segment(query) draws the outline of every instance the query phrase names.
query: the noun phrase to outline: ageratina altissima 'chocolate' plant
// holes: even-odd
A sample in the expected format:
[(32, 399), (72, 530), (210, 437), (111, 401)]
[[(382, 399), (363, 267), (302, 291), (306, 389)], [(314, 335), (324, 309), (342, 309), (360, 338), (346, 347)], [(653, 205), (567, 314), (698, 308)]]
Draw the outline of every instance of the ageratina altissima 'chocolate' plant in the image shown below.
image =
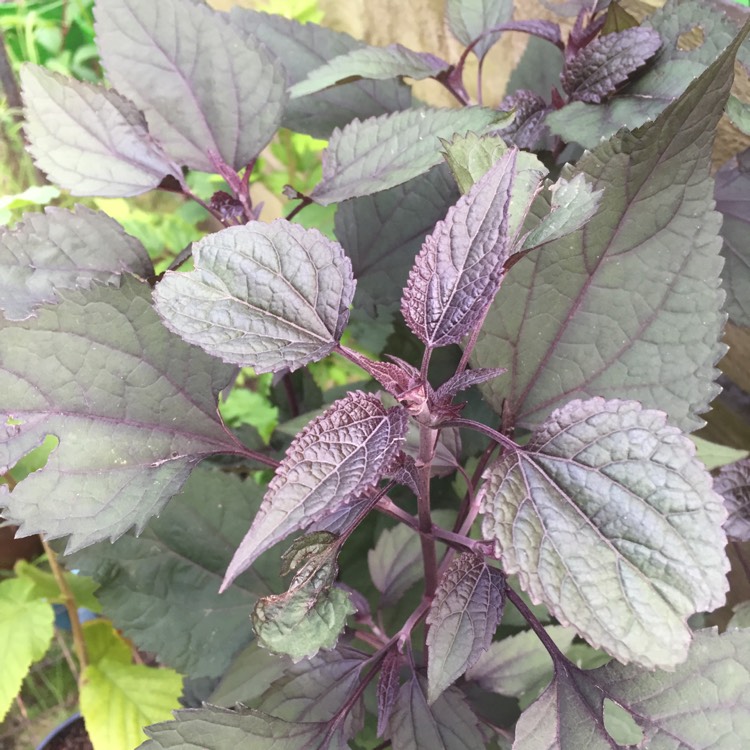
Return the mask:
[[(4, 514), (25, 532), (66, 538), (70, 563), (100, 579), (103, 608), (129, 637), (187, 676), (186, 709), (148, 730), (147, 748), (342, 748), (549, 749), (750, 747), (749, 631), (702, 629), (692, 616), (722, 606), (727, 588), (727, 496), (732, 539), (747, 538), (747, 468), (742, 461), (723, 470), (716, 488), (688, 436), (718, 392), (715, 365), (722, 353), (721, 216), (713, 206), (710, 152), (745, 33), (705, 3), (673, 2), (640, 25), (617, 5), (582, 8), (566, 41), (552, 22), (510, 20), (510, 2), (448, 1), (446, 22), (467, 50), (455, 64), (398, 46), (376, 49), (327, 29), (245, 9), (222, 15), (193, 0), (96, 0), (97, 43), (112, 89), (69, 80), (31, 65), (21, 75), (31, 153), (49, 178), (76, 195), (128, 196), (161, 187), (190, 195), (185, 169), (218, 172), (228, 185), (205, 206), (224, 227), (197, 242), (157, 276), (142, 246), (105, 215), (86, 208), (32, 215), (1, 237), (0, 401), (7, 421), (0, 447), (3, 472), (51, 434), (60, 441), (45, 467), (2, 496)], [(330, 139), (318, 187), (285, 219), (261, 222), (248, 188), (256, 159), (280, 126)], [(217, 398), (235, 379), (238, 365), (276, 374), (292, 414), (267, 447), (249, 431), (234, 433), (217, 416)], [(472, 105), (462, 83), (468, 55), (483, 57), (503, 31), (534, 34), (501, 110)], [(717, 192), (732, 253), (748, 258), (747, 153), (739, 155), (720, 172)], [(301, 368), (329, 356), (351, 360), (370, 378), (347, 393), (314, 394)], [(466, 107), (437, 109), (415, 104), (402, 77), (438, 80)], [(310, 203), (338, 204), (334, 239), (292, 221)], [(742, 324), (748, 287), (740, 268), (728, 283), (730, 309)], [(360, 339), (382, 342), (362, 349), (341, 342), (351, 316)], [(698, 23), (706, 43), (684, 50), (677, 41)], [(747, 128), (747, 106), (731, 99), (732, 119)], [(176, 270), (192, 254), (193, 270)]]

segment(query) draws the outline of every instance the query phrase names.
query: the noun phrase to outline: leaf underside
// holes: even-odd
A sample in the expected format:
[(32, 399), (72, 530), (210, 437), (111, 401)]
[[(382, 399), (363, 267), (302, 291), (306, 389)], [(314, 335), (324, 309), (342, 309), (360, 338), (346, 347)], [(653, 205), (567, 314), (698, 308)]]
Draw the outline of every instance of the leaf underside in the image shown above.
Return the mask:
[(107, 197), (129, 197), (156, 188), (167, 175), (180, 180), (179, 168), (150, 136), (143, 115), (134, 104), (112, 90), (71, 79), (28, 63), (20, 70), (25, 109), (25, 132), (30, 142), (29, 149), (37, 165), (57, 184), (76, 195), (93, 195)]
[(239, 573), (247, 569), (262, 552), (291, 533), (310, 526), (376, 484), (389, 466), (406, 433), (406, 412), (399, 406), (387, 410), (375, 396), (359, 392), (353, 392), (334, 403), (299, 434), (292, 443), (268, 488), (262, 504), (251, 527), (234, 556), (226, 574), (222, 588), (226, 588)]
[(192, 168), (211, 172), (216, 171), (208, 151), (219, 154), (229, 166), (239, 170), (256, 157), (278, 129), (287, 97), (285, 72), (277, 59), (254, 37), (237, 33), (222, 16), (202, 4), (175, 0), (98, 0), (95, 13), (97, 42), (107, 76), (114, 86), (144, 111), (152, 133), (176, 161)]
[(715, 491), (723, 497), (728, 513), (728, 517), (724, 527), (730, 539), (743, 542), (750, 541), (750, 459), (746, 458), (723, 467), (715, 478), (714, 487)]
[(350, 262), (341, 247), (317, 231), (279, 219), (270, 223), (253, 222), (244, 226), (227, 228), (205, 237), (193, 246), (194, 270), (188, 273), (168, 272), (155, 291), (155, 306), (169, 328), (187, 341), (228, 362), (253, 367), (257, 373), (298, 368), (329, 355), (343, 333), (355, 287)]
[(673, 667), (685, 658), (691, 637), (686, 618), (697, 611), (711, 611), (725, 602), (727, 562), (722, 524), (727, 516), (720, 497), (711, 489), (711, 477), (694, 457), (694, 444), (675, 428), (667, 425), (664, 413), (643, 409), (637, 402), (593, 400), (571, 402), (551, 415), (524, 449), (503, 458), (490, 467), (482, 493), (483, 535), (495, 542), (507, 574), (518, 573), (521, 584), (535, 602), (542, 601), (563, 625), (571, 625), (594, 647), (601, 647), (623, 662), (634, 661), (646, 667)]

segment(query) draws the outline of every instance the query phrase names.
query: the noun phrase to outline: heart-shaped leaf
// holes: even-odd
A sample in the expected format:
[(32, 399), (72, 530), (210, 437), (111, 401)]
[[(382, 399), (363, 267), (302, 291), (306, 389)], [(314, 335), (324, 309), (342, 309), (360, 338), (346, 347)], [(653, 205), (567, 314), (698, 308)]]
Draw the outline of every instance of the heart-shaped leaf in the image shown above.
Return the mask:
[(278, 129), (286, 99), (286, 75), (279, 61), (253, 36), (238, 34), (226, 20), (203, 4), (184, 0), (98, 0), (96, 6), (96, 26), (97, 42), (107, 76), (116, 88), (135, 102), (146, 114), (151, 132), (175, 160), (192, 168), (212, 172), (216, 169), (209, 152), (217, 154), (230, 166), (240, 170), (256, 157)]
[(502, 616), (505, 598), (505, 582), (503, 574), (498, 570), (489, 566), (473, 553), (467, 552), (454, 559), (439, 582), (426, 622), (430, 626), (426, 642), (428, 650), (428, 703), (433, 704), (442, 693), (470, 668), (474, 665), (489, 646)]
[(94, 280), (109, 282), (117, 280), (124, 271), (143, 277), (150, 277), (155, 271), (146, 251), (140, 242), (126, 233), (119, 224), (107, 215), (79, 205), (72, 212), (48, 206), (43, 213), (29, 213), (13, 229), (0, 234), (0, 306), (9, 320), (21, 320), (30, 316), (40, 304), (57, 301), (56, 289), (88, 288)]
[(27, 64), (21, 69), (21, 81), (25, 106), (26, 134), (30, 142), (29, 149), (37, 165), (57, 184), (76, 195), (91, 195), (107, 197), (124, 197), (137, 195), (157, 187), (166, 176), (182, 179), (179, 168), (150, 136), (144, 116), (135, 105), (114, 91), (98, 86), (68, 78), (40, 67)]
[(602, 647), (622, 662), (635, 661), (647, 667), (672, 667), (684, 659), (691, 640), (686, 618), (697, 611), (710, 611), (723, 604), (728, 566), (722, 524), (727, 516), (720, 496), (713, 491), (711, 477), (696, 458), (694, 444), (675, 428), (667, 425), (664, 413), (643, 409), (637, 402), (596, 400), (574, 401), (556, 411), (539, 427), (526, 447), (500, 458), (488, 471), (482, 492), (483, 534), (494, 542), (508, 574), (518, 573), (521, 584), (535, 602), (543, 601), (562, 624), (571, 625), (595, 647)]
[(59, 305), (40, 309), (37, 317), (20, 323), (4, 323), (0, 328), (0, 412), (5, 427), (0, 430), (0, 471), (4, 472), (52, 433), (60, 441), (43, 470), (31, 474), (10, 493), (0, 494), (0, 504), (8, 508), (3, 516), (20, 524), (23, 534), (40, 532), (51, 538), (69, 535), (68, 551), (108, 538), (116, 539), (133, 525), (139, 530), (177, 493), (195, 465), (205, 456), (221, 453), (247, 455), (247, 450), (223, 427), (216, 410), (218, 392), (234, 379), (234, 369), (188, 345), (165, 329), (152, 308), (150, 287), (126, 276), (120, 289), (99, 285), (86, 292), (68, 292)]
[(405, 411), (400, 407), (386, 409), (376, 396), (354, 391), (332, 404), (325, 412), (310, 423), (293, 441), (269, 486), (253, 524), (234, 555), (222, 585), (222, 591), (264, 551), (293, 532), (308, 527), (378, 482), (388, 468), (405, 435), (407, 423)]
[(192, 247), (196, 270), (187, 273), (169, 272), (155, 290), (155, 306), (168, 327), (187, 341), (228, 362), (251, 366), (259, 373), (289, 368), (293, 370), (323, 358), (332, 351), (343, 333), (355, 287), (350, 263), (341, 246), (317, 231), (280, 219), (268, 224), (255, 221), (240, 227), (231, 227), (206, 236)]
[(84, 630), (90, 662), (82, 673), (80, 696), (80, 705), (89, 738), (98, 746), (114, 750), (130, 750), (145, 738), (142, 727), (153, 722), (168, 719), (171, 711), (179, 706), (178, 700), (182, 692), (182, 676), (173, 670), (132, 663), (132, 654), (129, 647), (106, 620), (95, 620), (85, 624)]
[(3, 673), (0, 682), (0, 722), (4, 719), (14, 700), (20, 691), (22, 683), (32, 664), (42, 658), (51, 644), (54, 634), (54, 613), (51, 605), (37, 596), (36, 587), (33, 581), (26, 579), (8, 579), (0, 582), (0, 648), (3, 654)]

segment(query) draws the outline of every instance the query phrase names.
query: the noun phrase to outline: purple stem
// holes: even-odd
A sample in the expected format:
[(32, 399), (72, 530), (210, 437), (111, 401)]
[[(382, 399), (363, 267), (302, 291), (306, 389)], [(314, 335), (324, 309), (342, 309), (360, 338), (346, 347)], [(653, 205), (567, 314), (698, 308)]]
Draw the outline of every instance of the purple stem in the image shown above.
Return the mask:
[(482, 423), (472, 420), (460, 418), (455, 418), (440, 424), (441, 427), (459, 427), (471, 429), (484, 434), (492, 439), (497, 443), (512, 451), (517, 452), (521, 448), (514, 441), (496, 430)]

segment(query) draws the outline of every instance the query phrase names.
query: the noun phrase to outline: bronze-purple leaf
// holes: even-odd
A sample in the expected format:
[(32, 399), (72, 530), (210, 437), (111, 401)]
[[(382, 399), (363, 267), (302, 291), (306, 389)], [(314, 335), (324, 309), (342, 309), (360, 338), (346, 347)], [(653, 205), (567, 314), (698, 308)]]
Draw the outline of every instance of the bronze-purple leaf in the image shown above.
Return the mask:
[(408, 326), (427, 346), (434, 347), (457, 343), (478, 323), (495, 296), (503, 274), (503, 264), (513, 250), (516, 235), (544, 176), (543, 170), (521, 169), (517, 160), (518, 150), (510, 149), (449, 211), (445, 220), (438, 223), (432, 234), (427, 237), (412, 269), (403, 295), (401, 309)]
[(323, 514), (328, 514), (375, 484), (389, 468), (406, 432), (406, 412), (399, 406), (387, 410), (376, 396), (354, 391), (332, 404), (325, 412), (310, 423), (293, 441), (269, 486), (254, 522), (231, 561), (222, 585), (224, 591), (238, 575), (251, 566), (260, 554), (293, 532), (308, 527)]

